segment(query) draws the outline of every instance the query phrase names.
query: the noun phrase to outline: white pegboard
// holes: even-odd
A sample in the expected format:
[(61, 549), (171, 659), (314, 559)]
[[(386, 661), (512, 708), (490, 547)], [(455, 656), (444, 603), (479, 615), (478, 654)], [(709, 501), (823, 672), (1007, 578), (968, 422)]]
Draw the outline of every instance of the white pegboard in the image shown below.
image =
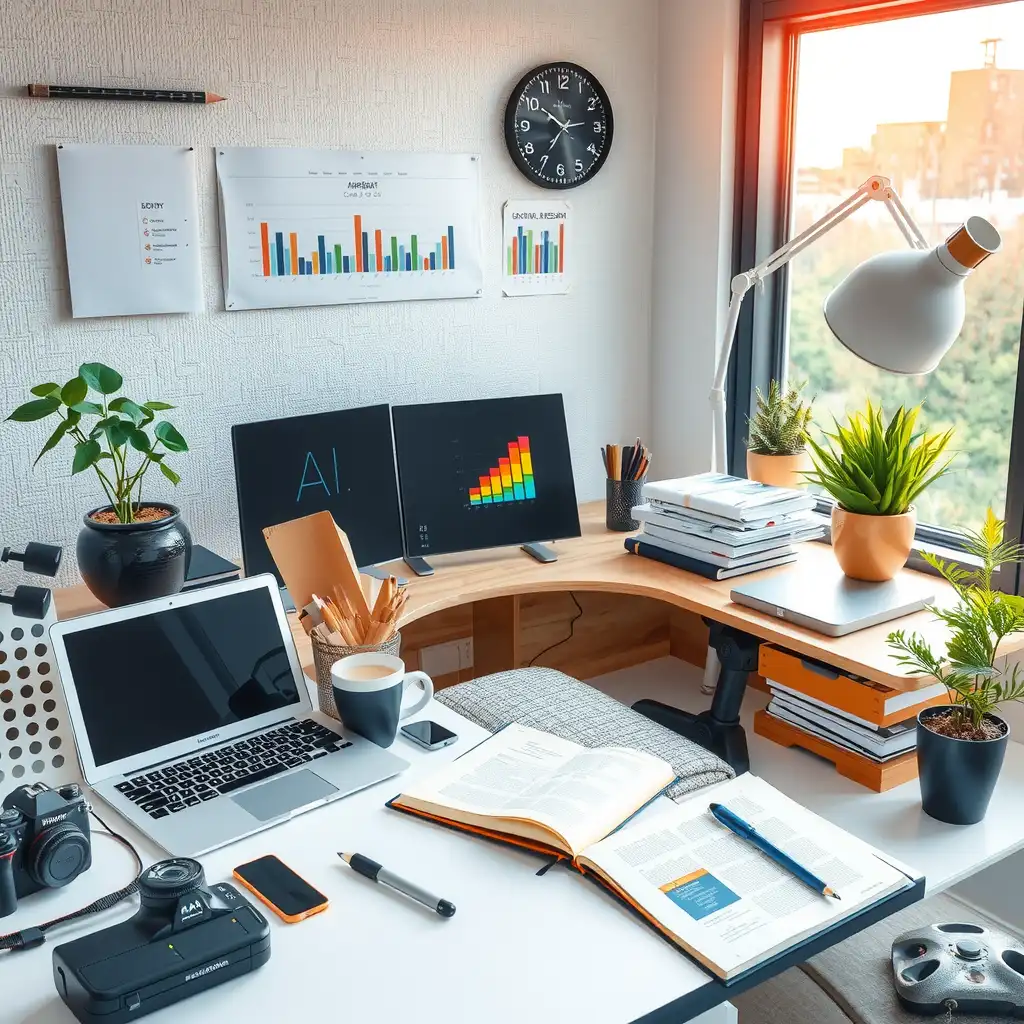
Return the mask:
[(47, 631), (56, 619), (52, 604), (46, 619), (35, 620), (16, 617), (9, 605), (0, 605), (0, 799), (17, 785), (41, 781), (54, 786), (64, 783), (78, 775), (78, 766), (64, 699)]

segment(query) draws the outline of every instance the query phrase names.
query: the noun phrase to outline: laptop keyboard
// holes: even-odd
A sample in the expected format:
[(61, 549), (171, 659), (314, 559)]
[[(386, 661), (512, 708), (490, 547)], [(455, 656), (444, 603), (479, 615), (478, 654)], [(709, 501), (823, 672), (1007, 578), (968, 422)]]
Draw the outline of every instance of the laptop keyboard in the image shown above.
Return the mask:
[(117, 784), (115, 788), (156, 820), (296, 767), (352, 745), (341, 736), (312, 719), (294, 722), (145, 774), (138, 775)]

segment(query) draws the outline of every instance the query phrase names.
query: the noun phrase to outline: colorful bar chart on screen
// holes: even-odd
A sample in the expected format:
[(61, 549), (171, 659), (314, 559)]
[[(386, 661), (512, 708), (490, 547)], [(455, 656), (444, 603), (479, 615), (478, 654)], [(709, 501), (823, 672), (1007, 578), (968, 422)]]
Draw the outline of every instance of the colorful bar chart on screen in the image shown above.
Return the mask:
[(475, 506), (522, 501), (536, 498), (536, 492), (529, 436), (523, 435), (507, 444), (507, 457), (498, 457), (496, 465), (491, 466), (487, 474), (479, 476), (479, 486), (469, 488), (470, 505)]
[(327, 231), (315, 234), (315, 244), (300, 254), (297, 232), (276, 231), (267, 221), (260, 222), (260, 236), (262, 277), (275, 277), (315, 275), (394, 273), (452, 271), (456, 269), (456, 235), (454, 226), (450, 224), (437, 241), (428, 241), (415, 234), (400, 236), (392, 234), (386, 237), (380, 229), (373, 229), (365, 224), (361, 215), (353, 215), (351, 234), (342, 239)]

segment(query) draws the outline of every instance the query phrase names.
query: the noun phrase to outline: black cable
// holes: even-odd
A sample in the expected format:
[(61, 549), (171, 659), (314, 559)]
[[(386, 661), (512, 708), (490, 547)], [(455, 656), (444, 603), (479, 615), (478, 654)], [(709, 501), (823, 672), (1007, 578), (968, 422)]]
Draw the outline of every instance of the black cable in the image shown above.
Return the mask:
[(567, 636), (543, 649), (528, 662), (528, 667), (533, 667), (536, 661), (545, 654), (558, 647), (570, 641), (574, 636), (574, 630), (576, 622), (583, 616), (583, 609), (574, 592), (568, 592), (577, 609), (577, 614), (570, 620), (569, 627), (569, 632)]
[(116, 832), (90, 807), (90, 813), (103, 828), (104, 832), (94, 834), (107, 835), (129, 850), (135, 859), (138, 869), (135, 879), (127, 886), (115, 892), (102, 897), (87, 906), (61, 917), (53, 919), (41, 925), (6, 935), (0, 937), (0, 951), (14, 952), (39, 946), (45, 941), (45, 935), (50, 929), (77, 919), (109, 909), (138, 891), (138, 878), (143, 869), (143, 863), (140, 855), (130, 840)]

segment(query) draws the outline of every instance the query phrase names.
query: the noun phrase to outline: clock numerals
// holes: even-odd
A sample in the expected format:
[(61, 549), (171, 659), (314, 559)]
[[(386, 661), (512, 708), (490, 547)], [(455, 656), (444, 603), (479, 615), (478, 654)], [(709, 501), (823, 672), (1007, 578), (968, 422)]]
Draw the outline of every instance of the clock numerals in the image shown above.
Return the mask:
[(611, 139), (612, 115), (607, 95), (597, 80), (584, 69), (572, 64), (555, 64), (534, 69), (517, 86), (506, 108), (505, 131), (509, 151), (522, 172), (539, 186), (556, 189), (572, 188), (583, 183), (599, 170), (607, 157)]

